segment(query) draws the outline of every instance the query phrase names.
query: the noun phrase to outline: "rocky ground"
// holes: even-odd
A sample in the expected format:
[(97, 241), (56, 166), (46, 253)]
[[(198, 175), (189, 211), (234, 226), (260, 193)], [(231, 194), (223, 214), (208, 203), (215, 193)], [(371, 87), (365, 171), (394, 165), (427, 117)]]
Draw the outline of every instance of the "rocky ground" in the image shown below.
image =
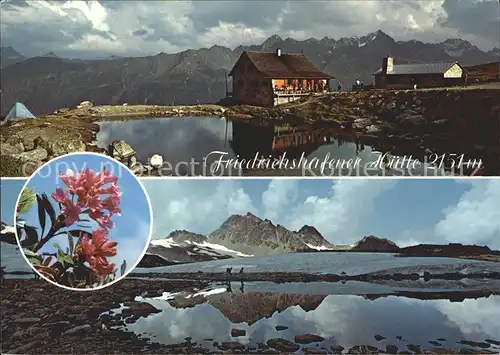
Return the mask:
[(123, 120), (175, 116), (222, 116), (235, 120), (297, 124), (306, 122), (321, 125), (342, 125), (356, 129), (364, 144), (377, 146), (387, 150), (428, 150), (443, 153), (467, 154), (470, 159), (482, 158), (485, 163), (485, 175), (496, 175), (500, 172), (499, 161), (500, 148), (498, 144), (499, 129), (500, 97), (498, 89), (472, 89), (377, 91), (327, 94), (271, 108), (244, 106), (199, 105), (195, 106), (102, 106), (73, 109), (61, 109), (52, 114), (37, 120), (26, 120), (3, 124), (1, 132), (1, 176), (26, 176), (39, 165), (51, 158), (71, 152), (90, 151), (103, 151), (96, 147), (94, 141), (99, 128), (96, 122), (107, 120)]
[(116, 284), (97, 292), (75, 292), (65, 291), (44, 281), (11, 279), (3, 279), (1, 287), (2, 299), (0, 303), (1, 315), (2, 353), (21, 354), (68, 354), (79, 353), (83, 354), (124, 353), (177, 353), (177, 347), (148, 345), (146, 341), (140, 340), (133, 334), (109, 329), (117, 321), (112, 319), (98, 320), (100, 314), (110, 309), (118, 307), (121, 302), (130, 307), (130, 312), (136, 319), (159, 311), (153, 308), (133, 300), (140, 294), (159, 295), (163, 292), (178, 292), (187, 288), (203, 288), (207, 284), (203, 282), (181, 281), (157, 282), (138, 280), (127, 280)]
[[(321, 342), (325, 339), (315, 334), (297, 334), (293, 341), (280, 338), (270, 339), (254, 348), (247, 347), (237, 341), (220, 342), (214, 341), (209, 350), (186, 338), (184, 343), (164, 345), (141, 339), (132, 333), (115, 328), (135, 322), (139, 319), (161, 311), (148, 303), (134, 301), (135, 296), (156, 297), (165, 292), (179, 292), (187, 289), (194, 290), (206, 287), (206, 283), (199, 281), (171, 281), (166, 282), (128, 279), (97, 292), (76, 292), (64, 291), (43, 281), (32, 280), (4, 279), (1, 284), (2, 298), (0, 305), (1, 315), (2, 353), (43, 354), (79, 354), (170, 353), (174, 354), (187, 353), (269, 353), (274, 354), (296, 352), (300, 346)], [(317, 354), (336, 353), (362, 354), (375, 353), (407, 354), (418, 353), (435, 354), (466, 353), (487, 354), (496, 352), (489, 350), (500, 344), (497, 340), (492, 339), (482, 343), (463, 341), (463, 348), (459, 351), (442, 348), (438, 342), (434, 342), (435, 349), (421, 351), (419, 345), (407, 345), (408, 350), (399, 349), (394, 345), (389, 345), (379, 348), (368, 345), (360, 345), (347, 349), (339, 345), (328, 347), (309, 347), (303, 352)], [(244, 335), (245, 330), (231, 329), (231, 335), (236, 338)], [(125, 307), (121, 313), (108, 312), (118, 307), (121, 303)], [(378, 341), (386, 338), (377, 334), (373, 337)], [(276, 326), (276, 331), (285, 330), (287, 326)], [(183, 307), (191, 305), (178, 305)]]

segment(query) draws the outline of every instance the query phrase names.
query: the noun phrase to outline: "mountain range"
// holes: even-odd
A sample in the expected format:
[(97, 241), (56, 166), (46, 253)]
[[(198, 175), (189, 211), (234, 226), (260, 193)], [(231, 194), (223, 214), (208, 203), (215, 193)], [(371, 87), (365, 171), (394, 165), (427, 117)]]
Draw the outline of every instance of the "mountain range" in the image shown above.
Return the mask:
[(275, 225), (269, 220), (260, 218), (251, 213), (243, 215), (236, 214), (231, 216), (218, 228), (206, 236), (186, 231), (173, 231), (165, 238), (160, 238), (152, 240), (141, 266), (154, 266), (167, 265), (241, 257), (245, 257), (292, 252), (309, 252), (327, 250), (344, 250), (352, 246), (336, 246), (330, 243), (312, 226), (304, 226), (297, 231), (292, 231), (280, 225)]
[(95, 105), (110, 104), (156, 104), (161, 105), (180, 104), (213, 103), (224, 97), (226, 89), (225, 77), (244, 50), (259, 51), (274, 51), (279, 48), (285, 53), (303, 53), (321, 70), (344, 81), (348, 87), (358, 78), (367, 83), (372, 83), (372, 73), (381, 67), (383, 57), (391, 54), (397, 63), (450, 62), (458, 61), (464, 65), (469, 65), (499, 61), (499, 48), (486, 52), (467, 41), (460, 39), (449, 39), (440, 43), (425, 43), (418, 41), (396, 41), (381, 30), (364, 36), (335, 39), (326, 36), (320, 40), (312, 38), (302, 41), (289, 38), (283, 39), (275, 34), (259, 45), (241, 46), (232, 49), (216, 45), (209, 48), (191, 49), (175, 54), (160, 53), (153, 56), (126, 58), (114, 56), (97, 60), (78, 60), (61, 58), (52, 53), (32, 58), (26, 58), (11, 47), (4, 47), (0, 49), (1, 71), (1, 115), (5, 115), (15, 102), (23, 102), (35, 115), (48, 114), (61, 107), (74, 107), (83, 100), (93, 101)]

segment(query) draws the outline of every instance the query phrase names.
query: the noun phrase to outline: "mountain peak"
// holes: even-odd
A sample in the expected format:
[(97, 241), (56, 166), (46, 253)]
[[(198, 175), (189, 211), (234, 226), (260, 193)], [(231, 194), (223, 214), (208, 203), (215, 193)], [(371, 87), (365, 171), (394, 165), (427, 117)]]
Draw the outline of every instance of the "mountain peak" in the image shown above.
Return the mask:
[(254, 214), (250, 212), (247, 212), (244, 217), (249, 218), (256, 221), (260, 222), (264, 221), (263, 220)]
[(272, 50), (277, 45), (282, 42), (283, 42), (283, 39), (279, 36), (275, 34), (265, 40), (261, 45), (263, 50), (268, 51)]
[(319, 232), (314, 226), (304, 225), (299, 229), (298, 233), (311, 233), (320, 234)]
[(50, 52), (40, 55), (40, 57), (44, 57), (59, 58), (54, 52)]
[(352, 250), (362, 251), (397, 252), (400, 248), (393, 242), (385, 238), (382, 238), (371, 235), (364, 237), (356, 243)]
[(332, 246), (322, 235), (314, 226), (306, 225), (305, 225), (299, 229), (298, 234), (302, 235), (303, 239), (305, 243), (313, 246), (324, 247), (330, 247)]
[(201, 243), (205, 242), (207, 239), (207, 237), (201, 234), (193, 233), (186, 230), (174, 230), (169, 234), (167, 238), (163, 238), (166, 239), (170, 239), (178, 243), (192, 242)]

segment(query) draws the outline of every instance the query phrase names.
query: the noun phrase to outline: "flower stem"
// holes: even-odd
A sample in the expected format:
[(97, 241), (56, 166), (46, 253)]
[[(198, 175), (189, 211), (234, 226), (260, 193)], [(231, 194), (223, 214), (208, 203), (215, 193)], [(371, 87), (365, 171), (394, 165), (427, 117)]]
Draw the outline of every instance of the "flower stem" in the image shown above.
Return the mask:
[(56, 222), (51, 228), (45, 237), (41, 238), (39, 242), (34, 246), (33, 251), (36, 252), (42, 248), (49, 240), (53, 238), (56, 234), (64, 225), (60, 222), (59, 221), (59, 217)]

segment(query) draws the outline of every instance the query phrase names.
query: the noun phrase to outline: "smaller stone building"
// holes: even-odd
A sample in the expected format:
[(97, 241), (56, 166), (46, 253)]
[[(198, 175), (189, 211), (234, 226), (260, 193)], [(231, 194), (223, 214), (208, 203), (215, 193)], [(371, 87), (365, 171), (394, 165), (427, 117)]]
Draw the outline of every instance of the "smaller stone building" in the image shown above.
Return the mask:
[(383, 67), (374, 73), (375, 85), (376, 89), (410, 89), (415, 87), (420, 88), (444, 87), (453, 86), (457, 86), (466, 84), (467, 78), (467, 74), (463, 67), (458, 62), (450, 63), (436, 63), (414, 64), (394, 64), (393, 58), (389, 56), (383, 59)]
[(275, 53), (269, 52), (244, 51), (228, 76), (232, 78), (232, 91), (231, 96), (233, 101), (240, 104), (269, 107), (285, 101), (321, 92), (327, 91), (329, 79), (333, 77), (320, 71), (302, 54), (283, 54), (279, 48)]

